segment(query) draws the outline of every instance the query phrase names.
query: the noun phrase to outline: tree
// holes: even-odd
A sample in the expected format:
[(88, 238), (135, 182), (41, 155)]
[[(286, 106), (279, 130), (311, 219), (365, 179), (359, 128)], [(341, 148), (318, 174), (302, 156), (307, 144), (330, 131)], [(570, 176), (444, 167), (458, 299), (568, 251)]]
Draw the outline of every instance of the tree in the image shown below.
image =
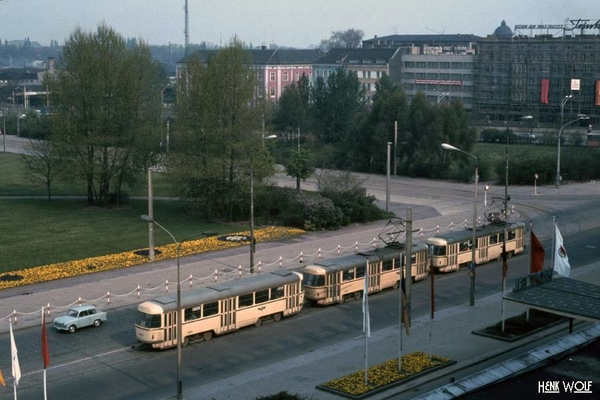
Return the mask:
[(361, 119), (353, 133), (353, 138), (348, 143), (347, 156), (350, 160), (352, 169), (357, 171), (383, 173), (386, 169), (386, 158), (387, 142), (393, 142), (394, 136), (395, 123), (398, 122), (399, 142), (405, 135), (405, 130), (408, 111), (408, 105), (406, 97), (402, 90), (385, 74), (376, 82), (376, 92), (373, 98), (373, 102), (370, 112)]
[(364, 35), (363, 30), (350, 28), (344, 31), (332, 31), (329, 39), (322, 40), (319, 47), (323, 50), (327, 51), (333, 48), (357, 48), (361, 46)]
[(51, 186), (53, 182), (65, 172), (65, 163), (57, 153), (51, 140), (30, 140), (28, 144), (24, 147), (25, 153), (20, 157), (23, 163), (28, 177), (32, 182), (45, 184), (48, 200), (51, 201)]
[(301, 146), (297, 151), (292, 151), (287, 158), (287, 162), (284, 167), (287, 175), (296, 178), (296, 189), (300, 192), (300, 182), (310, 177), (314, 171), (314, 157), (311, 151)]
[(152, 150), (157, 150), (159, 133), (157, 120), (160, 104), (150, 87), (162, 80), (161, 69), (152, 60), (148, 47), (142, 42), (128, 50), (124, 39), (108, 26), (100, 24), (96, 32), (87, 33), (78, 28), (68, 38), (63, 49), (56, 75), (48, 75), (45, 80), (51, 94), (51, 103), (57, 111), (51, 121), (51, 137), (57, 149), (70, 163), (74, 174), (86, 183), (88, 204), (107, 205), (113, 193), (118, 202), (124, 183), (133, 183), (152, 162)]
[(235, 37), (229, 45), (204, 61), (194, 54), (186, 60), (186, 67), (179, 77), (176, 109), (178, 121), (177, 133), (174, 138), (174, 151), (169, 162), (179, 184), (181, 192), (189, 200), (193, 210), (206, 217), (223, 217), (230, 221), (246, 215), (248, 195), (249, 173), (252, 167), (255, 185), (259, 186), (263, 177), (272, 172), (273, 163), (262, 139), (262, 123), (266, 104), (258, 87), (256, 71), (252, 69), (250, 55)]

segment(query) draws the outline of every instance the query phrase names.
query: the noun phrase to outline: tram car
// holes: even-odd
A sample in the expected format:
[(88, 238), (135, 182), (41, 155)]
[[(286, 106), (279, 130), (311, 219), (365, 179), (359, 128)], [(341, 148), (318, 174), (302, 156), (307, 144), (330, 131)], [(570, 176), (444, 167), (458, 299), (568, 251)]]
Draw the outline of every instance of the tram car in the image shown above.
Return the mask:
[(283, 317), (291, 316), (300, 312), (304, 302), (304, 292), (302, 288), (302, 274), (297, 272), (282, 270), (272, 272), (243, 279), (235, 280), (187, 291), (181, 293), (181, 309), (178, 316), (177, 309), (176, 294), (168, 295), (138, 304), (135, 326), (136, 337), (139, 342), (150, 345), (157, 350), (177, 346), (177, 317), (182, 318), (182, 346), (188, 345), (190, 341), (199, 339), (210, 340), (213, 335), (219, 335), (237, 330), (246, 326), (255, 325), (259, 327), (266, 318), (278, 321)]
[[(342, 303), (349, 299), (359, 299), (362, 295), (364, 288), (364, 278), (367, 265), (369, 269), (368, 293), (377, 292), (390, 287), (398, 288), (400, 281), (400, 269), (406, 261), (406, 253), (403, 246), (387, 247), (371, 251), (320, 261), (306, 267), (302, 271), (304, 278), (303, 282), (306, 302), (310, 305), (326, 305), (336, 303)], [(412, 246), (411, 259), (411, 276), (414, 282), (428, 277), (429, 267), (427, 258), (428, 250), (426, 244), (416, 244)]]
[[(475, 265), (481, 264), (501, 258), (503, 252), (504, 234), (507, 233), (506, 248), (508, 256), (522, 253), (525, 249), (525, 223), (518, 222), (499, 225), (491, 224), (476, 228)], [(441, 272), (448, 272), (457, 271), (462, 267), (470, 265), (472, 258), (472, 241), (473, 231), (468, 229), (442, 234), (426, 239), (429, 247), (429, 256), (431, 260), (431, 267), (435, 268)]]

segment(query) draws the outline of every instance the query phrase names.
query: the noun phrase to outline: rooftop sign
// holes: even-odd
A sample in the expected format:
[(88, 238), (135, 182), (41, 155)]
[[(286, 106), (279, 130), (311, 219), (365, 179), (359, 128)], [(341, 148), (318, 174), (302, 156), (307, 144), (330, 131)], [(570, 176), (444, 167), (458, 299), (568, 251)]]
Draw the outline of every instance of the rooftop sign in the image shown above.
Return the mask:
[(542, 24), (524, 25), (515, 25), (515, 30), (524, 29), (562, 29), (566, 31), (571, 31), (579, 29), (600, 29), (600, 19), (596, 20), (586, 19), (581, 19), (577, 19), (569, 20), (569, 23), (565, 24), (550, 24), (546, 25)]

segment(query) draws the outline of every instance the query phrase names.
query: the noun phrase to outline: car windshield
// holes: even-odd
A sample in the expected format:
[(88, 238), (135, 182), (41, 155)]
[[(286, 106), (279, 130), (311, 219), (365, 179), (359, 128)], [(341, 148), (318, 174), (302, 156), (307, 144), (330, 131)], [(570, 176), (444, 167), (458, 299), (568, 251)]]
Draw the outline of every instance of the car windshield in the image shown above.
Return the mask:
[(67, 316), (76, 317), (78, 316), (78, 311), (74, 310), (75, 309), (71, 309), (67, 312)]

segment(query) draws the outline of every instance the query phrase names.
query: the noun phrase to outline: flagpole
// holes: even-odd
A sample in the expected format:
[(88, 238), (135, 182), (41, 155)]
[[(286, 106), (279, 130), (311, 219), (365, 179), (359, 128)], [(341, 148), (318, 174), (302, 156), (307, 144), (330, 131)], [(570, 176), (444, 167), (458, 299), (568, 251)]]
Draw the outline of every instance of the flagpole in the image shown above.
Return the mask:
[(404, 263), (403, 259), (404, 255), (401, 249), (399, 255), (399, 285), (398, 289), (399, 299), (399, 342), (398, 365), (398, 372), (401, 373), (402, 363), (402, 328), (403, 306), (403, 298), (402, 300), (403, 292), (402, 285), (404, 270)]
[(429, 350), (430, 358), (432, 358), (432, 337), (433, 325), (435, 309), (435, 303), (434, 280), (434, 270), (430, 262), (431, 288), (431, 301), (430, 299), (431, 305), (430, 323), (429, 340)]
[(45, 323), (45, 319), (44, 308), (43, 306), (41, 310), (42, 316), (42, 357), (44, 361), (43, 378), (43, 382), (44, 400), (47, 400), (47, 389), (46, 368), (46, 359), (45, 359), (47, 348), (47, 339), (45, 330), (46, 328)]
[[(530, 267), (528, 273), (528, 275), (531, 271), (531, 264), (533, 260), (533, 240), (532, 242), (533, 235), (532, 226), (533, 224), (531, 220), (530, 222), (530, 241), (529, 245), (530, 261)], [(526, 313), (526, 322), (529, 323), (530, 319), (530, 308), (527, 308)]]
[(553, 216), (553, 233), (552, 250), (553, 248), (552, 255), (551, 264), (553, 269), (555, 268), (555, 264), (556, 244), (556, 218), (557, 217)]
[(365, 361), (364, 384), (367, 385), (368, 383), (368, 339), (370, 335), (370, 319), (368, 305), (368, 288), (369, 266), (369, 261), (367, 257), (366, 261), (365, 272), (365, 277), (363, 295), (363, 330), (365, 334), (365, 346), (364, 357)]

